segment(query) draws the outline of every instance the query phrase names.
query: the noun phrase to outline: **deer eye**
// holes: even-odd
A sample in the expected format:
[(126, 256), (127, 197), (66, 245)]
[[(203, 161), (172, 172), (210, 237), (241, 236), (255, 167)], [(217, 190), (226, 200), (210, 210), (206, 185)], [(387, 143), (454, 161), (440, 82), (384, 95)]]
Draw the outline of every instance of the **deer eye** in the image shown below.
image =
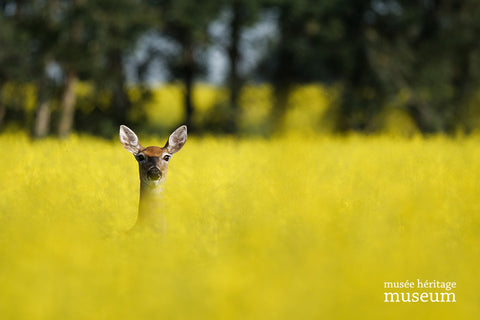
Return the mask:
[(168, 161), (170, 160), (171, 156), (169, 155), (164, 155), (163, 158), (163, 160)]
[(136, 154), (138, 155), (135, 155), (136, 160), (140, 162), (144, 161), (146, 159), (145, 155), (141, 154)]

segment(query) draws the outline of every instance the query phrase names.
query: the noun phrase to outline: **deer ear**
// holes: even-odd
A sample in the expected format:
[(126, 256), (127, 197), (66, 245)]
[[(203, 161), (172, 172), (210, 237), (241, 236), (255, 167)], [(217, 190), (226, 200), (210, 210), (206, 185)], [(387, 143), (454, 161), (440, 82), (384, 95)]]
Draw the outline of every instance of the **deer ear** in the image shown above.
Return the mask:
[(137, 154), (142, 148), (136, 135), (132, 130), (127, 127), (121, 124), (119, 134), (120, 141), (125, 149), (130, 152), (134, 154)]
[(168, 152), (172, 154), (177, 152), (183, 147), (186, 142), (187, 138), (187, 127), (186, 125), (182, 125), (173, 132), (170, 136), (164, 148), (166, 148)]

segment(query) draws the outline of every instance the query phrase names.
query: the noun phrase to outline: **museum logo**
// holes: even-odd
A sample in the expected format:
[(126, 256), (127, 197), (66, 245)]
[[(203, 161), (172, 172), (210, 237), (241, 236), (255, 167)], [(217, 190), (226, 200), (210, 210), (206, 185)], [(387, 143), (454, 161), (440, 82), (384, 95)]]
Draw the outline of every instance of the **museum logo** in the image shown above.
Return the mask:
[(417, 279), (417, 281), (393, 282), (384, 282), (384, 302), (414, 302), (412, 303), (421, 302), (456, 302), (456, 298), (455, 293), (451, 291), (456, 288), (456, 282), (448, 282), (435, 280), (431, 281), (426, 280), (424, 281)]

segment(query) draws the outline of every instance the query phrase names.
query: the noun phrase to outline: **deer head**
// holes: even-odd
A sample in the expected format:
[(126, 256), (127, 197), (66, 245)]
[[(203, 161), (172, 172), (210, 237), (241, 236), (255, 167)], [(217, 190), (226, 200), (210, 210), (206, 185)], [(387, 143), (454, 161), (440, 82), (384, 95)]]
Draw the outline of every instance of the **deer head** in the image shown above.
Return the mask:
[(137, 135), (132, 130), (122, 124), (120, 127), (120, 140), (125, 149), (133, 154), (139, 165), (139, 169), (141, 185), (145, 187), (154, 188), (165, 182), (169, 162), (173, 154), (179, 151), (183, 146), (187, 139), (187, 127), (184, 125), (176, 129), (169, 137), (164, 147), (150, 146), (145, 148), (140, 145)]

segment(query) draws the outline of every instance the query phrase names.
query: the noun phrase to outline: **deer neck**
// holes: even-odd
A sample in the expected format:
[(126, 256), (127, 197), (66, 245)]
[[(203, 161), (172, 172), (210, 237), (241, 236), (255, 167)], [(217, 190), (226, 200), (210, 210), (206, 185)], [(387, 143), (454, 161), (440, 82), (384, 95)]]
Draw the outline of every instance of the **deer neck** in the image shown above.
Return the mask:
[(165, 179), (162, 179), (154, 183), (146, 183), (141, 180), (140, 191), (139, 208), (136, 226), (148, 229), (160, 233), (165, 233), (166, 222), (164, 214), (164, 207), (163, 192), (165, 184)]

